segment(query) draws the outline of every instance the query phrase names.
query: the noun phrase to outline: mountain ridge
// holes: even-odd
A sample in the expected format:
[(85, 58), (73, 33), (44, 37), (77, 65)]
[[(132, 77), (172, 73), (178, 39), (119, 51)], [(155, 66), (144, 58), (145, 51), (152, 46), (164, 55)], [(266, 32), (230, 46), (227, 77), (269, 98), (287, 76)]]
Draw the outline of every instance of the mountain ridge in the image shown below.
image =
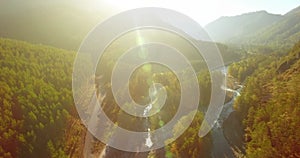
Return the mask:
[(300, 5), (283, 15), (277, 14), (272, 14), (265, 11), (259, 11), (247, 13), (235, 16), (230, 16), (222, 17), (206, 25), (205, 27), (208, 32), (214, 40), (218, 42), (238, 44), (241, 45), (249, 44), (254, 45), (261, 45), (270, 46), (278, 48), (287, 47), (291, 47), (300, 40), (300, 20), (296, 20), (300, 18)]
[(300, 6), (299, 6), (285, 14), (282, 19), (272, 25), (261, 30), (257, 32), (247, 39), (246, 38), (246, 42), (257, 44), (271, 45), (272, 46), (278, 47), (286, 45), (290, 47), (291, 47), (297, 42), (300, 40)]
[(219, 42), (226, 42), (231, 40), (237, 37), (242, 37), (249, 36), (253, 31), (257, 31), (264, 27), (270, 25), (279, 20), (284, 16), (281, 15), (268, 13), (267, 11), (262, 10), (260, 11), (252, 12), (234, 16), (224, 16), (206, 25), (205, 28), (214, 40), (218, 41)]

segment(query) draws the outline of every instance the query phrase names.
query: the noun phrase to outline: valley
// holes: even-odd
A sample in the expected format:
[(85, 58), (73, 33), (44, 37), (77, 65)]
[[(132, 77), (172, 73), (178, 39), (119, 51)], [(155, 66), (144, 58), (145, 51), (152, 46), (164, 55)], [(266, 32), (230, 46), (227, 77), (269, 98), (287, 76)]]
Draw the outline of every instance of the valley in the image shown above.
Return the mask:
[[(296, 7), (285, 14), (272, 14), (266, 11), (258, 11), (232, 16), (224, 16), (206, 25), (205, 28), (211, 36), (214, 42), (197, 40), (197, 44), (217, 47), (224, 62), (224, 67), (219, 67), (210, 72), (206, 62), (189, 41), (174, 33), (161, 30), (147, 29), (132, 31), (115, 39), (106, 49), (98, 64), (94, 75), (81, 82), (79, 91), (84, 95), (93, 90), (100, 106), (95, 108), (81, 106), (85, 118), (80, 118), (75, 102), (72, 86), (74, 79), (74, 61), (81, 43), (88, 31), (113, 10), (105, 11), (80, 9), (80, 6), (63, 4), (51, 5), (40, 3), (20, 5), (6, 1), (0, 9), (0, 157), (9, 158), (21, 157), (70, 158), (92, 157), (105, 158), (194, 158), (204, 157), (219, 158), (225, 157), (234, 158), (266, 158), (270, 157), (296, 158), (300, 157), (300, 71), (300, 6)], [(133, 101), (144, 106), (144, 116), (157, 108), (156, 102), (162, 94), (162, 88), (150, 88), (153, 83), (160, 83), (167, 94), (164, 106), (154, 116), (144, 117), (133, 116), (119, 107), (112, 90), (112, 72), (120, 56), (133, 47), (152, 42), (164, 43), (175, 48), (185, 56), (195, 71), (200, 93), (198, 109), (190, 111), (178, 119), (171, 130), (164, 133), (171, 133), (172, 137), (164, 142), (165, 147), (141, 153), (139, 149), (134, 152), (122, 151), (100, 141), (90, 133), (84, 124), (92, 116), (98, 118), (99, 114), (95, 115), (93, 110), (101, 108), (115, 126), (131, 131), (148, 133), (142, 146), (152, 147), (156, 139), (150, 134), (170, 122), (179, 109), (182, 93), (181, 84), (176, 74), (163, 65), (152, 63), (142, 65), (133, 71), (127, 85)], [(226, 92), (221, 114), (208, 134), (201, 138), (197, 135), (201, 125), (205, 121), (205, 115), (211, 100), (212, 86), (215, 86), (217, 91)], [(108, 143), (119, 142), (129, 145), (133, 144), (110, 128), (102, 127), (96, 130), (104, 131), (102, 137), (108, 139)], [(192, 122), (177, 139), (173, 139), (185, 126), (192, 117)], [(226, 77), (226, 82), (212, 83), (212, 75), (220, 79)], [(84, 105), (91, 100), (83, 97), (77, 100), (80, 104)], [(15, 11), (3, 8), (7, 3), (19, 9)], [(118, 95), (124, 99), (126, 88), (118, 90)], [(148, 52), (140, 52), (138, 58), (146, 58)], [(129, 63), (123, 63), (122, 68), (130, 67)], [(123, 106), (132, 107), (129, 102)], [(185, 105), (186, 110), (191, 107)], [(102, 122), (105, 126), (109, 122)], [(190, 79), (184, 82), (191, 83)]]

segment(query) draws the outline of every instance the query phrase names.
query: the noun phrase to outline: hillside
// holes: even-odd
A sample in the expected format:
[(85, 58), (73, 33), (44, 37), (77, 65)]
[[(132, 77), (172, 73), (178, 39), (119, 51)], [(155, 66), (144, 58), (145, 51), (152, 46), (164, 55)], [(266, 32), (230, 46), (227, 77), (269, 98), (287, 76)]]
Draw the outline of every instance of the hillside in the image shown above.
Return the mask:
[(281, 17), (283, 16), (268, 13), (265, 11), (256, 11), (258, 12), (253, 12), (231, 17), (222, 17), (206, 25), (205, 28), (214, 40), (220, 42), (229, 42), (238, 38), (240, 39), (248, 36), (253, 34), (253, 32), (256, 32), (265, 27), (269, 26), (283, 18)]
[(104, 10), (99, 11), (89, 10), (83, 7), (77, 7), (80, 3), (75, 1), (67, 3), (67, 1), (52, 1), (47, 2), (37, 1), (29, 2), (17, 1), (17, 4), (13, 1), (3, 1), (0, 5), (0, 19), (1, 23), (0, 28), (0, 37), (2, 37), (26, 41), (33, 43), (49, 45), (59, 48), (70, 50), (77, 50), (79, 47), (81, 42), (90, 30), (105, 17), (108, 12)]
[(300, 40), (300, 6), (283, 15), (276, 15), (268, 13), (264, 11), (253, 12), (231, 17), (222, 17), (212, 22), (205, 26), (205, 27), (211, 36), (214, 40), (219, 42), (230, 43), (248, 46), (248, 45), (255, 46), (261, 46), (270, 47), (274, 48), (281, 49), (291, 48), (294, 44)]
[[(77, 115), (73, 105), (71, 86), (72, 61), (75, 54), (61, 49), (40, 45), (34, 45), (24, 42), (5, 39), (0, 39), (0, 115), (0, 157), (39, 157), (43, 154), (43, 157), (66, 157), (64, 133), (69, 119)], [(76, 140), (76, 136), (74, 136), (73, 140)]]
[(247, 39), (246, 42), (249, 42), (254, 44), (263, 45), (268, 45), (277, 46), (286, 45), (291, 47), (293, 44), (300, 40), (300, 6), (285, 14), (279, 21), (278, 21), (272, 25), (265, 28), (261, 30), (254, 35)]
[[(193, 44), (183, 37), (171, 31), (150, 28), (130, 31), (115, 39), (107, 46), (94, 69), (95, 73), (89, 73), (87, 68), (96, 58), (85, 54), (77, 55), (81, 60), (74, 62), (78, 48), (84, 38), (93, 27), (110, 13), (116, 12), (117, 7), (108, 8), (110, 2), (94, 0), (85, 3), (75, 0), (40, 1), (38, 0), (22, 1), (7, 0), (0, 3), (0, 158), (39, 158), (79, 158), (88, 157), (111, 158), (186, 158), (210, 157), (289, 158), (300, 158), (300, 6), (283, 15), (271, 14), (265, 11), (258, 11), (230, 17), (222, 17), (204, 27), (216, 42), (201, 40), (197, 41), (209, 55), (215, 57), (214, 49), (217, 45), (226, 66), (215, 67), (215, 71), (208, 71), (208, 65), (219, 61), (214, 58), (204, 59)], [(143, 44), (153, 42), (162, 43), (179, 51), (191, 65), (195, 71), (190, 78), (185, 76), (190, 74), (189, 68), (179, 69), (183, 62), (173, 58), (173, 54), (156, 53), (158, 57), (169, 60), (178, 71), (178, 74), (165, 65), (154, 62), (140, 65), (131, 71), (130, 78), (124, 82), (126, 69), (132, 68), (132, 61), (142, 61), (153, 55)], [(212, 94), (214, 91), (218, 97), (221, 92), (227, 92), (222, 111), (212, 129), (206, 136), (199, 138), (198, 133), (201, 126), (214, 117), (205, 117), (210, 101), (213, 105), (216, 100)], [(134, 152), (124, 151), (110, 145), (116, 143), (125, 147), (136, 145), (136, 140), (118, 133), (117, 126), (129, 131), (146, 132), (145, 142), (137, 145)], [(132, 101), (144, 106), (143, 118), (128, 113), (123, 108), (132, 109)], [(146, 146), (152, 148), (156, 140), (163, 140), (169, 138), (161, 144), (165, 147), (145, 152), (140, 151)], [(95, 129), (94, 131), (108, 141), (103, 143), (87, 131), (84, 123)], [(167, 130), (160, 128), (170, 123), (182, 108), (186, 110), (174, 123), (172, 127)], [(90, 94), (96, 97), (100, 107), (92, 107)], [(162, 129), (160, 137), (152, 137), (155, 129)], [(115, 69), (120, 69), (117, 80), (111, 78)], [(144, 116), (152, 110), (158, 113), (149, 117)], [(110, 121), (99, 119), (104, 112)], [(199, 101), (197, 91), (187, 90), (199, 86)], [(132, 51), (136, 46), (141, 46), (138, 52)], [(123, 55), (130, 50), (134, 53), (129, 56)], [(119, 106), (116, 98), (122, 101), (123, 107)], [(72, 83), (79, 88), (72, 90)], [(117, 85), (126, 85), (116, 90)], [(159, 86), (150, 87), (159, 82)], [(222, 106), (223, 102), (214, 105)], [(213, 75), (218, 80), (212, 80)], [(184, 107), (178, 107), (182, 102)], [(222, 78), (226, 76), (226, 83)], [(165, 101), (160, 100), (166, 96)], [(184, 75), (184, 79), (178, 79)], [(193, 106), (199, 104), (198, 108)]]
[(298, 129), (300, 128), (300, 93), (299, 89), (300, 77), (300, 42), (285, 56), (281, 57), (275, 56), (255, 55), (238, 63), (231, 65), (229, 69), (230, 74), (245, 82), (245, 88), (242, 89), (241, 95), (235, 102), (235, 108), (237, 111), (240, 122), (244, 129), (244, 140), (246, 148), (246, 156), (251, 158), (260, 157), (300, 157), (300, 133)]
[[(16, 157), (38, 157), (42, 155), (44, 157), (82, 157), (85, 143), (86, 128), (82, 125), (81, 121), (78, 117), (73, 101), (71, 88), (72, 78), (72, 64), (75, 56), (75, 52), (71, 52), (56, 48), (42, 45), (34, 45), (29, 43), (7, 39), (0, 39), (0, 109), (1, 113), (0, 118), (0, 156), (5, 158)], [(197, 118), (186, 133), (176, 141), (166, 150), (172, 154), (188, 155), (190, 151), (197, 155), (208, 155), (210, 151), (210, 145), (211, 140), (210, 135), (204, 138), (198, 138), (198, 130), (204, 115), (200, 112)], [(169, 86), (168, 91), (169, 97), (166, 111), (160, 115), (162, 119), (169, 119), (174, 111), (174, 106), (178, 100), (180, 94), (178, 91), (177, 79), (170, 73), (163, 74), (159, 74), (154, 79)], [(117, 119), (119, 125), (134, 128), (139, 124), (129, 121), (124, 121), (127, 116), (116, 108), (109, 91), (103, 105), (112, 119)], [(131, 84), (132, 88), (133, 96), (147, 95), (148, 87), (144, 80), (145, 74), (144, 69), (139, 69), (135, 78)], [(208, 72), (199, 74), (199, 81), (203, 94), (207, 94), (210, 84)], [(93, 141), (95, 146), (94, 152), (102, 151), (104, 144), (98, 141)], [(201, 95), (201, 105), (206, 106), (209, 99), (209, 95)], [(104, 60), (105, 70), (109, 68), (111, 60)], [(119, 152), (110, 148), (110, 154), (118, 154)], [(198, 141), (192, 142), (184, 142), (188, 138)], [(114, 47), (108, 51), (118, 52)], [(199, 143), (207, 148), (199, 148)], [(153, 124), (153, 128), (157, 128), (158, 124)], [(157, 122), (157, 117), (150, 121)], [(110, 52), (108, 57), (113, 57)], [(120, 152), (121, 156), (126, 152)], [(132, 155), (137, 153), (127, 153)], [(183, 143), (185, 146), (181, 147)]]

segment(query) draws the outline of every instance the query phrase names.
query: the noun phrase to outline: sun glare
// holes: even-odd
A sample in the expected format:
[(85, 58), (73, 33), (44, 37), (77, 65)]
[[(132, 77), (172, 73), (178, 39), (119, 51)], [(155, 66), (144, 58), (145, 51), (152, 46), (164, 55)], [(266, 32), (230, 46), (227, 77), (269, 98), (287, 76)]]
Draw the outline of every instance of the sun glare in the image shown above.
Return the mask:
[[(201, 1), (195, 1), (189, 0), (185, 1), (177, 0), (104, 0), (105, 3), (111, 8), (118, 11), (119, 12), (131, 9), (143, 7), (159, 7), (171, 9), (178, 11), (189, 16), (195, 20), (202, 25), (206, 24), (212, 20), (216, 19), (222, 11), (225, 11), (224, 7), (225, 3), (220, 5), (221, 2), (215, 0), (207, 1), (209, 0)], [(231, 9), (233, 9), (232, 6)]]
[(141, 0), (105, 0), (108, 5), (112, 5), (111, 6), (121, 10), (127, 9), (131, 9), (139, 7), (141, 7), (146, 4), (146, 2)]

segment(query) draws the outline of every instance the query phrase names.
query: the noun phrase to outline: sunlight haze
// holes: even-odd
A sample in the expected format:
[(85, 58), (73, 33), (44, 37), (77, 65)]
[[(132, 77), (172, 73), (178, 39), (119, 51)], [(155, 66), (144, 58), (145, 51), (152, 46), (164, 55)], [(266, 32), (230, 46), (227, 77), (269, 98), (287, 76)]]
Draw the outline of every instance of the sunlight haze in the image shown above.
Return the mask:
[(189, 16), (194, 19), (203, 26), (217, 19), (222, 16), (232, 16), (239, 15), (244, 13), (265, 10), (270, 13), (277, 14), (284, 14), (300, 4), (298, 0), (286, 0), (283, 4), (281, 0), (267, 0), (263, 1), (257, 0), (250, 1), (232, 0), (228, 0), (220, 1), (216, 0), (204, 1), (205, 0), (198, 1), (186, 0), (188, 1), (176, 0), (115, 0), (93, 0), (90, 2), (93, 9), (99, 9), (105, 6), (113, 9), (113, 14), (130, 9), (142, 7), (160, 7), (172, 9), (179, 11)]

